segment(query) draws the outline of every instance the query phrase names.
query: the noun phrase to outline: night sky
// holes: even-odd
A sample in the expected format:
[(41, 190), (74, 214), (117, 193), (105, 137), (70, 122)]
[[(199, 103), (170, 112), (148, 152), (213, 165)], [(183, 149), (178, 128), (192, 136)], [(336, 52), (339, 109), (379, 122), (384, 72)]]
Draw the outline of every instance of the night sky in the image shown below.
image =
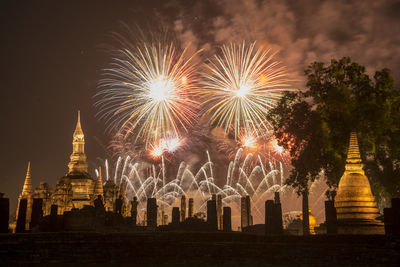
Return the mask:
[(213, 54), (219, 45), (231, 42), (254, 41), (280, 51), (278, 58), (298, 81), (296, 85), (300, 90), (304, 85), (303, 69), (315, 60), (327, 62), (332, 58), (351, 57), (357, 62), (367, 67), (369, 74), (388, 66), (398, 82), (400, 77), (400, 1), (261, 1), (257, 0), (235, 1), (178, 1), (1, 1), (1, 90), (2, 94), (1, 115), (2, 132), (1, 130), (0, 192), (4, 192), (11, 202), (13, 212), (25, 178), (27, 162), (31, 161), (32, 180), (35, 188), (41, 181), (47, 181), (54, 189), (56, 180), (66, 174), (70, 154), (72, 150), (72, 135), (76, 122), (77, 110), (81, 109), (81, 119), (86, 141), (86, 153), (88, 157), (90, 173), (97, 164), (95, 158), (107, 156), (104, 148), (110, 140), (104, 130), (104, 122), (96, 119), (93, 97), (95, 93), (100, 71), (109, 61), (109, 55), (100, 48), (110, 41), (108, 33), (120, 30), (122, 21), (126, 25), (140, 27), (162, 25), (174, 33), (183, 45), (190, 43), (195, 49), (204, 48), (203, 59)]

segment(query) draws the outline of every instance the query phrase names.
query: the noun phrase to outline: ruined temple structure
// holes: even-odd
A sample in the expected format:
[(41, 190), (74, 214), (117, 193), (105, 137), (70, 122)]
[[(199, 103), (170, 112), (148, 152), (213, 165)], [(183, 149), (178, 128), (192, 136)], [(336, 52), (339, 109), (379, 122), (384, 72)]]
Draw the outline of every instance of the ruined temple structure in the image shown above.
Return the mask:
[(337, 194), (335, 198), (335, 207), (337, 212), (338, 234), (384, 234), (384, 227), (382, 222), (376, 219), (380, 214), (371, 190), (370, 184), (364, 172), (359, 150), (357, 136), (355, 132), (351, 132), (350, 141), (346, 163), (345, 167), (345, 171), (339, 182)]
[(68, 173), (64, 176), (57, 180), (56, 187), (54, 192), (47, 183), (43, 182), (34, 190), (32, 189), (31, 170), (31, 166), (28, 162), (28, 168), (23, 188), (18, 201), (17, 215), (18, 217), (19, 204), (21, 199), (27, 199), (26, 224), (26, 229), (28, 229), (31, 218), (33, 199), (43, 199), (43, 216), (50, 215), (52, 205), (57, 205), (57, 212), (60, 216), (65, 212), (74, 208), (81, 209), (86, 205), (93, 206), (94, 201), (100, 194), (104, 200), (104, 204), (106, 211), (115, 211), (115, 201), (120, 195), (124, 201), (123, 212), (123, 216), (129, 216), (129, 208), (127, 202), (123, 183), (119, 188), (113, 181), (109, 180), (103, 185), (101, 170), (99, 167), (99, 178), (94, 180), (88, 172), (88, 168), (87, 159), (85, 153), (85, 141), (80, 119), (80, 113), (78, 110), (78, 117), (76, 126), (73, 135), (72, 148), (72, 152), (68, 166)]

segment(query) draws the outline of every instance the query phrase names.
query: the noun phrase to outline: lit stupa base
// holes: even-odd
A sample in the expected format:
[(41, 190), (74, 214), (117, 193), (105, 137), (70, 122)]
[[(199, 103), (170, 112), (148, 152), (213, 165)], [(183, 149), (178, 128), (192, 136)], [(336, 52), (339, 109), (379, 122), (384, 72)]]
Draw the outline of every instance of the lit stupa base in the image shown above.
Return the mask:
[(363, 221), (363, 220), (342, 220), (338, 222), (338, 234), (347, 235), (384, 235), (385, 233), (384, 228), (384, 224), (376, 220), (372, 221), (368, 220)]

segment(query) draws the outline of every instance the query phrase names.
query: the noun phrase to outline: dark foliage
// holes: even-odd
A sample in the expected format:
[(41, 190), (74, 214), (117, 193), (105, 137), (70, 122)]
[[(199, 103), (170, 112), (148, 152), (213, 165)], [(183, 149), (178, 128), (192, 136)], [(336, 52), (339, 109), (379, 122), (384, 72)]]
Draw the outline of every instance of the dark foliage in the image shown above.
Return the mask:
[(400, 91), (395, 88), (395, 84), (389, 69), (384, 69), (375, 73), (373, 81), (367, 74), (364, 67), (346, 57), (339, 60), (332, 60), (328, 67), (319, 62), (312, 63), (305, 72), (307, 76), (307, 87), (305, 91), (291, 92), (286, 93), (277, 106), (269, 112), (268, 118), (272, 124), (279, 144), (291, 152), (293, 169), (286, 183), (298, 188), (298, 193), (307, 190), (307, 183), (317, 178), (322, 170), (327, 178), (328, 185), (335, 189), (343, 172), (347, 153), (350, 131), (357, 131), (361, 153), (365, 166), (365, 170), (369, 178), (374, 192), (378, 199), (394, 197), (400, 195)]

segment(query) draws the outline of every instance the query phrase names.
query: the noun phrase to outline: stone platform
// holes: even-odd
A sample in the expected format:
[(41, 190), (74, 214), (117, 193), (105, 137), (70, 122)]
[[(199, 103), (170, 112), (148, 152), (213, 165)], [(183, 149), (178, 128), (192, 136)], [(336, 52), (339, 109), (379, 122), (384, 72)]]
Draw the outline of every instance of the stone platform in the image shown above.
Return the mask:
[(268, 237), (237, 233), (166, 233), (162, 232), (152, 233), (106, 233), (78, 233), (4, 234), (0, 235), (0, 266), (33, 265), (31, 264), (66, 266), (64, 265), (85, 266), (131, 265), (138, 266), (289, 266), (297, 265), (318, 266), (380, 265), (389, 266), (394, 266), (400, 262), (400, 239), (389, 239), (384, 236), (292, 236)]

